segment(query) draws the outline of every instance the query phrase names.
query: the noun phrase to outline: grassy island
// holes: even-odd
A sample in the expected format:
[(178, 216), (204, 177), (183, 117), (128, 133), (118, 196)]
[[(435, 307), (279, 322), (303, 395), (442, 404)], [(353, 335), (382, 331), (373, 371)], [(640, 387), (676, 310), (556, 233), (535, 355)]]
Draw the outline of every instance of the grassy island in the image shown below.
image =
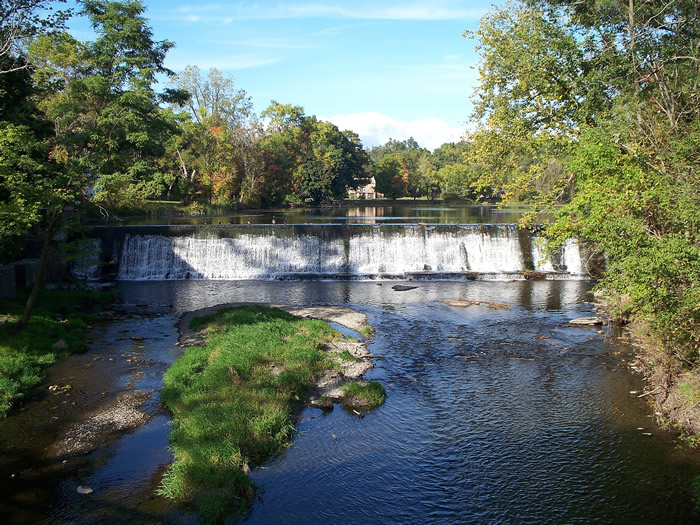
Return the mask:
[(338, 366), (322, 348), (328, 343), (342, 339), (342, 335), (323, 321), (300, 318), (282, 310), (256, 305), (222, 309), (211, 315), (195, 318), (189, 327), (206, 332), (206, 346), (192, 346), (165, 374), (161, 398), (173, 414), (171, 445), (175, 458), (164, 479), (160, 494), (176, 499), (192, 502), (207, 522), (218, 521), (229, 515), (242, 515), (252, 500), (254, 492), (247, 474), (249, 469), (272, 457), (287, 445), (294, 429), (293, 416), (300, 406), (306, 393), (310, 391), (324, 372)]

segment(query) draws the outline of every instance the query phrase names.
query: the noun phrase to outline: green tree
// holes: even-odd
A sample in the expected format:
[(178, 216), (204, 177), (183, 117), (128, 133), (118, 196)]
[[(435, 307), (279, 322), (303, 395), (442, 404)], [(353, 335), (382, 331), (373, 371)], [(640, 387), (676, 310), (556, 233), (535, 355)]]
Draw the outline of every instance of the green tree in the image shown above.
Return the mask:
[(28, 68), (26, 44), (39, 35), (65, 29), (65, 22), (70, 15), (71, 10), (63, 10), (53, 11), (53, 3), (65, 3), (65, 0), (0, 0), (0, 74), (16, 71)]
[(427, 149), (423, 148), (412, 138), (401, 141), (394, 139), (390, 139), (384, 145), (373, 148), (370, 152), (370, 156), (375, 163), (379, 163), (386, 155), (397, 154), (402, 157), (402, 176), (405, 182), (405, 189), (399, 193), (403, 196), (411, 196), (415, 198), (426, 195), (430, 195), (437, 190), (437, 182), (435, 178), (435, 172), (430, 153)]
[(618, 1), (533, 0), (500, 8), (485, 18), (476, 34), (481, 40), (483, 82), (478, 94), (475, 114), (482, 126), (472, 137), (477, 158), (484, 173), (493, 172), (495, 184), (509, 184), (513, 195), (528, 194), (536, 198), (535, 211), (563, 201), (569, 203), (556, 212), (556, 221), (547, 227), (547, 235), (558, 243), (572, 236), (605, 253), (609, 268), (597, 287), (615, 297), (629, 296), (632, 311), (650, 325), (652, 336), (675, 362), (694, 367), (700, 356), (700, 297), (698, 293), (700, 271), (698, 147), (700, 143), (700, 33), (698, 29), (697, 2), (681, 0), (676, 2), (626, 0)]
[(269, 106), (262, 112), (261, 117), (267, 124), (267, 128), (270, 133), (278, 133), (283, 132), (293, 127), (300, 127), (303, 123), (305, 116), (304, 108), (300, 106), (296, 106), (289, 104), (283, 105), (273, 99)]
[(396, 199), (407, 195), (407, 182), (408, 176), (404, 166), (404, 158), (399, 152), (387, 153), (375, 166), (374, 173), (377, 191), (383, 194), (390, 199)]
[[(479, 69), (482, 81), (475, 99), (473, 118), (482, 124), (471, 136), (473, 159), (487, 167), (479, 184), (482, 188), (508, 189), (514, 198), (530, 194), (533, 183), (553, 160), (567, 156), (582, 124), (595, 124), (601, 107), (600, 91), (586, 74), (594, 68), (585, 55), (576, 32), (562, 23), (562, 19), (539, 7), (510, 1), (482, 18), (479, 29), (463, 35), (478, 39), (477, 49), (482, 57)], [(559, 196), (562, 188), (558, 186), (552, 190)]]
[[(144, 8), (139, 1), (115, 2), (100, 0), (81, 0), (82, 14), (89, 18), (98, 37), (93, 41), (81, 44), (65, 38), (61, 47), (54, 49), (38, 46), (34, 60), (47, 66), (41, 70), (42, 89), (52, 93), (44, 98), (43, 109), (53, 122), (63, 154), (79, 161), (80, 169), (88, 175), (94, 202), (112, 205), (135, 203), (162, 194), (163, 178), (156, 161), (164, 152), (163, 145), (177, 129), (159, 107), (160, 103), (181, 99), (183, 94), (170, 90), (157, 94), (152, 87), (158, 74), (172, 74), (163, 65), (164, 56), (173, 44), (167, 41), (156, 42), (144, 16)], [(78, 63), (66, 62), (65, 57), (78, 56)]]
[(332, 122), (318, 121), (314, 117), (307, 118), (302, 128), (308, 129), (308, 142), (305, 146), (303, 158), (295, 170), (293, 180), (295, 191), (300, 199), (318, 203), (327, 200), (344, 198), (347, 194), (347, 188), (356, 188), (368, 179), (366, 169), (369, 164), (369, 157), (362, 147), (359, 137), (351, 132), (341, 132)]
[(250, 98), (244, 90), (236, 88), (234, 79), (229, 76), (225, 76), (215, 68), (210, 69), (206, 78), (202, 78), (199, 68), (195, 66), (187, 66), (183, 72), (174, 76), (173, 83), (178, 89), (187, 92), (189, 96), (180, 107), (185, 108), (194, 120), (199, 123), (205, 123), (211, 126), (219, 126), (231, 129), (244, 126), (245, 121), (252, 115), (252, 103)]

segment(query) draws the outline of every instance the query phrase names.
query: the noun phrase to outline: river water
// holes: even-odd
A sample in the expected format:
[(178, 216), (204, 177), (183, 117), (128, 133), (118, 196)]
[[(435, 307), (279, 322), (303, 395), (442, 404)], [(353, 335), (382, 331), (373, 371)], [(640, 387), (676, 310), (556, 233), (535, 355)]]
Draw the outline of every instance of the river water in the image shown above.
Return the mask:
[(437, 205), (424, 201), (407, 201), (396, 205), (374, 204), (370, 200), (363, 204), (339, 207), (282, 209), (278, 210), (238, 211), (221, 215), (181, 216), (122, 218), (109, 224), (116, 226), (131, 225), (189, 225), (220, 224), (224, 225), (267, 224), (407, 224), (421, 222), (435, 224), (473, 224), (484, 223), (503, 224), (516, 223), (529, 208), (502, 207), (490, 204), (472, 205), (455, 204), (451, 205)]
[[(608, 329), (569, 326), (568, 320), (592, 314), (589, 281), (449, 282), (403, 283), (418, 286), (408, 291), (393, 291), (391, 282), (202, 281), (119, 282), (116, 287), (122, 307), (132, 315), (92, 332), (94, 343), (84, 360), (135, 351), (128, 335), (137, 332), (147, 337), (138, 350), (140, 360), (153, 359), (154, 366), (136, 376), (126, 364), (111, 374), (112, 381), (128, 382), (132, 389), (157, 390), (163, 370), (181, 354), (173, 325), (183, 312), (226, 302), (246, 301), (285, 304), (343, 304), (364, 312), (377, 332), (369, 347), (376, 358), (376, 366), (367, 376), (386, 386), (387, 402), (361, 419), (339, 406), (329, 413), (305, 409), (291, 448), (251, 474), (261, 492), (245, 523), (588, 523), (592, 522), (689, 523), (695, 519), (691, 482), (700, 472), (698, 453), (676, 446), (672, 435), (654, 426), (649, 407), (629, 391), (642, 391), (642, 378), (630, 372), (631, 347)], [(146, 425), (102, 451), (95, 451), (82, 469), (63, 475), (59, 468), (38, 476), (23, 474), (3, 487), (3, 513), (9, 523), (197, 523), (188, 511), (152, 494), (171, 458), (167, 450), (168, 416), (158, 411), (156, 397), (149, 406), (155, 417)], [(5, 459), (22, 446), (8, 438), (37, 401), (0, 423)], [(457, 308), (441, 304), (443, 300), (499, 301), (512, 308), (498, 311), (485, 305)], [(47, 444), (23, 452), (28, 469), (39, 458)], [(89, 383), (90, 372), (75, 372), (74, 384)], [(95, 492), (87, 497), (75, 493), (78, 485), (90, 486)]]

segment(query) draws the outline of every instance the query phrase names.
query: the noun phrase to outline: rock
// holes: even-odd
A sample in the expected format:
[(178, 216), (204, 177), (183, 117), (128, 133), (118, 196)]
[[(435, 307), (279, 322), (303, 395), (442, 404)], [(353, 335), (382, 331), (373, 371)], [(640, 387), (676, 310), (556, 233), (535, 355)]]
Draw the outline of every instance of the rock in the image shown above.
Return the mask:
[(603, 325), (603, 319), (599, 317), (586, 317), (584, 318), (579, 318), (570, 320), (569, 322), (571, 325), (588, 326)]
[(80, 494), (85, 494), (85, 495), (94, 493), (93, 492), (93, 489), (89, 487), (80, 485), (82, 486), (78, 486), (77, 491)]
[(393, 288), (392, 289), (396, 291), (406, 291), (411, 290), (417, 288), (417, 286), (396, 285), (395, 285), (391, 287)]
[(145, 338), (143, 336), (137, 335), (136, 336), (132, 336), (131, 339), (133, 341), (143, 341)]
[(453, 307), (466, 308), (472, 306), (477, 306), (482, 305), (486, 306), (490, 308), (504, 310), (510, 310), (511, 306), (503, 303), (499, 303), (491, 301), (458, 300), (447, 300), (445, 301), (441, 301), (441, 305), (442, 304)]
[(59, 349), (64, 349), (68, 347), (68, 345), (67, 343), (63, 338), (52, 345), (52, 348)]

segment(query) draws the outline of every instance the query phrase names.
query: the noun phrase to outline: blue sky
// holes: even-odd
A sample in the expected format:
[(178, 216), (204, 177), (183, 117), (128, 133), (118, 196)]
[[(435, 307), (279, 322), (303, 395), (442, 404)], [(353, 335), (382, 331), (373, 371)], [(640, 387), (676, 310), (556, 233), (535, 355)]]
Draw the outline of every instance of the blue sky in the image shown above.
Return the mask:
[[(376, 1), (359, 0), (322, 2), (314, 0), (246, 1), (201, 3), (194, 0), (142, 0), (156, 40), (173, 40), (177, 46), (167, 55), (166, 66), (178, 72), (193, 64), (206, 72), (211, 66), (233, 76), (238, 88), (245, 90), (252, 98), (256, 113), (266, 108), (271, 100), (303, 106), (307, 114), (331, 121), (343, 129), (351, 129), (359, 134), (366, 147), (377, 145), (390, 138), (403, 139), (413, 136), (421, 145), (432, 149), (447, 141), (458, 140), (465, 130), (471, 109), (470, 98), (477, 81), (475, 42), (461, 37), (464, 30), (478, 27), (479, 19), (490, 9), (491, 1), (460, 2), (445, 0), (418, 2), (412, 0)], [(74, 35), (82, 41), (91, 38), (86, 22), (77, 20), (71, 24)]]

